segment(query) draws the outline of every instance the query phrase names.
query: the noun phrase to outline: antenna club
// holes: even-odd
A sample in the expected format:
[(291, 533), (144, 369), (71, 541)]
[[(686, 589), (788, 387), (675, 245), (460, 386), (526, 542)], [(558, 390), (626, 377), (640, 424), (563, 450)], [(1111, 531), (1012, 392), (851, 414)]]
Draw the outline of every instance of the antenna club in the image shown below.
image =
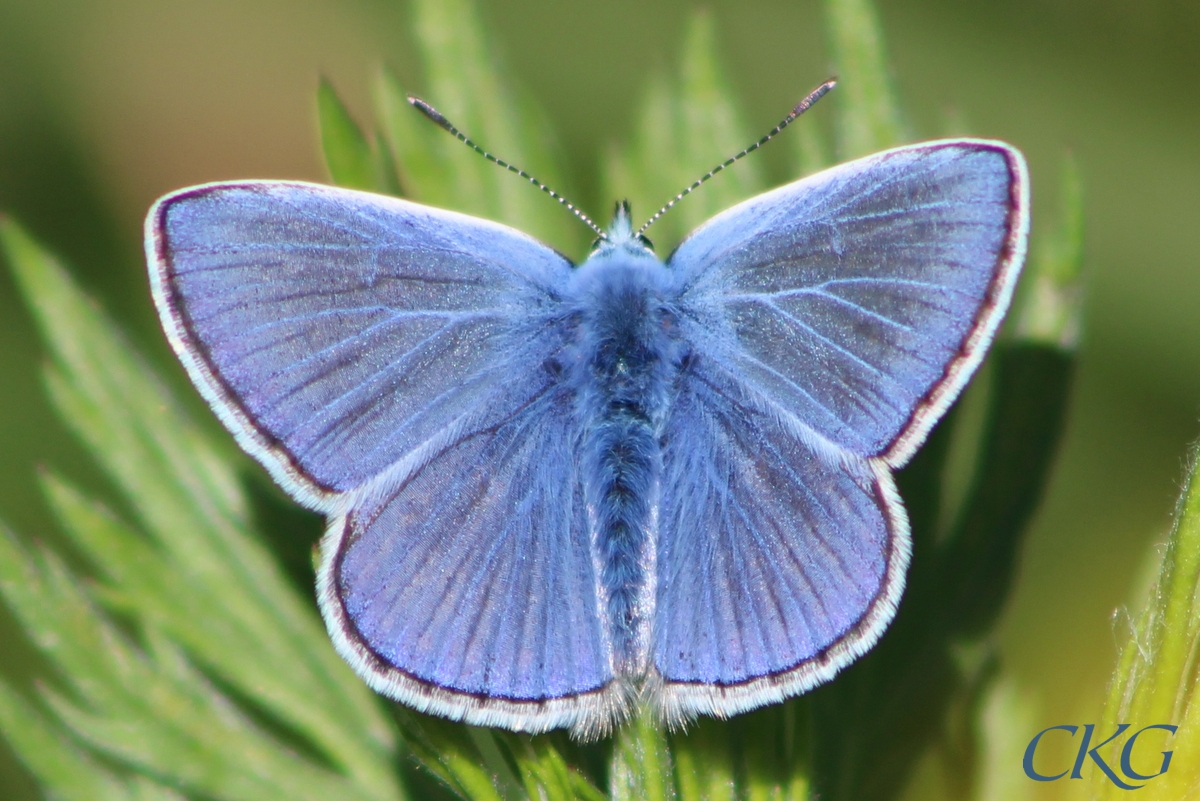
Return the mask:
[(417, 96), (409, 95), (407, 98), (408, 102), (430, 119), (441, 127), (449, 131), (453, 131), (454, 126), (433, 106)]
[(794, 108), (791, 115), (793, 118), (800, 115), (827, 93), (837, 85), (837, 78), (831, 78), (816, 88), (798, 104)]

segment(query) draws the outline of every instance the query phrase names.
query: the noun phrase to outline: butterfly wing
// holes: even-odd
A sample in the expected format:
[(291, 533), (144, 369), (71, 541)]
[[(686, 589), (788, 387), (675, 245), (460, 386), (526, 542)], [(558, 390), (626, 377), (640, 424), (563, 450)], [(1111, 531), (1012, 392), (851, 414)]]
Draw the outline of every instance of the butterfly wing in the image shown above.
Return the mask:
[(1023, 256), (1028, 221), (1026, 169), (1018, 152), (997, 142), (955, 141), (911, 146), (862, 159), (751, 199), (717, 216), (690, 236), (668, 260), (676, 275), (681, 334), (693, 347), (667, 421), (659, 531), (653, 661), (661, 683), (659, 700), (668, 718), (732, 714), (792, 695), (828, 679), (876, 641), (893, 616), (903, 585), (910, 543), (906, 517), (890, 472), (906, 461), (976, 368), (1007, 307)]
[(339, 651), (375, 689), (420, 709), (473, 723), (533, 732), (566, 725), (592, 736), (607, 730), (621, 711), (624, 696), (612, 682), (611, 651), (600, 623), (590, 530), (579, 477), (579, 437), (573, 395), (542, 372), (514, 373), (498, 406), (519, 409), (494, 415), (480, 430), (444, 441), (435, 452), (371, 492), (355, 510), (332, 521), (318, 580), (320, 603)]
[(883, 455), (891, 466), (904, 464), (975, 369), (1008, 305), (1023, 258), (1028, 224), (1028, 182), (1021, 154), (1003, 143), (956, 140), (918, 144), (848, 163), (749, 200), (713, 218), (682, 243), (669, 262), (677, 274), (682, 301), (704, 321), (706, 355), (723, 360), (770, 403), (803, 426), (811, 443), (868, 456)]
[(566, 259), (521, 233), (482, 220), (367, 194), (297, 183), (252, 182), (203, 186), (167, 196), (152, 209), (146, 229), (154, 293), (166, 331), (192, 378), (239, 440), (295, 497), (332, 514), (318, 575), (320, 605), (337, 648), (374, 688), (419, 708), (474, 722), (535, 731), (561, 725), (601, 728), (616, 712), (608, 647), (600, 625), (589, 537), (572, 443), (579, 437), (572, 406), (555, 381), (553, 358), (566, 345), (558, 293), (571, 271)]
[(839, 668), (872, 646), (895, 612), (909, 556), (908, 523), (885, 465), (852, 456), (834, 462), (808, 447), (781, 419), (750, 404), (741, 381), (714, 362), (696, 358), (682, 382), (666, 426), (652, 660), (661, 683), (657, 698), (667, 720), (678, 721), (703, 713), (724, 716), (783, 699), (831, 678)]
[(155, 300), (170, 341), (200, 390), (239, 440), (300, 501), (329, 512), (343, 493), (364, 483), (447, 427), (462, 424), (472, 411), (486, 405), (512, 364), (540, 364), (559, 344), (550, 321), (556, 292), (569, 275), (570, 265), (561, 255), (517, 231), (489, 222), (396, 199), (303, 183), (246, 182), (200, 186), (168, 195), (153, 207), (147, 220), (147, 252)]

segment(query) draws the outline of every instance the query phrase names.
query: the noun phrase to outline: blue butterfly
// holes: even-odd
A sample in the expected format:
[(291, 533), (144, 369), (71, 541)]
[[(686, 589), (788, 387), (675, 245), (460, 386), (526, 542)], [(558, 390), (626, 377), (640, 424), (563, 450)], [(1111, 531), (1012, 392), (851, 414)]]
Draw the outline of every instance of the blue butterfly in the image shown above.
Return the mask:
[(910, 145), (853, 161), (747, 200), (708, 220), (662, 262), (633, 228), (625, 205), (582, 265), (501, 224), (393, 198), (299, 182), (241, 181), (186, 188), (160, 199), (149, 212), (145, 235), (154, 298), (171, 344), (200, 391), (240, 443), (296, 501), (329, 516), (318, 575), (319, 604), (338, 651), (375, 690), (416, 708), (466, 722), (532, 732), (567, 726), (585, 737), (606, 732), (644, 698), (671, 724), (702, 714), (727, 716), (784, 699), (824, 682), (875, 643), (896, 612), (911, 551), (907, 518), (893, 479), (976, 369), (1010, 302), (1026, 248), (1029, 180), (1020, 152), (1001, 142), (961, 139)]

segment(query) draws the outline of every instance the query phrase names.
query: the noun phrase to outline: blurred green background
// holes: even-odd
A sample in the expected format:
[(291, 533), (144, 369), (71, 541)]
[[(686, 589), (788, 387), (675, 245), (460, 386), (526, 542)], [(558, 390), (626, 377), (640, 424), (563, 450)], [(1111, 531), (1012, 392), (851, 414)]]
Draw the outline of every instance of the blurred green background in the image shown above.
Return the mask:
[[(878, 3), (896, 83), (915, 139), (963, 133), (1009, 140), (1027, 153), (1033, 174), (1035, 239), (1053, 220), (1062, 159), (1073, 150), (1084, 179), (1088, 282), (1085, 333), (1067, 438), (1044, 506), (1028, 539), (1018, 583), (1000, 631), (1004, 665), (1035, 714), (1038, 725), (1095, 722), (1125, 625), (1124, 610), (1139, 606), (1178, 492), (1189, 444), (1200, 431), (1200, 174), (1200, 4), (1194, 0), (1013, 0), (1001, 3), (912, 0)], [(324, 178), (315, 127), (315, 92), (319, 76), (327, 77), (363, 122), (370, 121), (369, 85), (380, 65), (388, 65), (409, 86), (421, 87), (406, 5), (386, 0), (211, 0), (201, 3), (178, 0), (0, 0), (0, 207), (73, 265), (84, 285), (164, 371), (184, 382), (157, 329), (147, 291), (141, 254), (141, 218), (154, 197), (187, 184), (228, 178)], [(479, 6), (510, 72), (552, 119), (574, 174), (564, 192), (604, 222), (613, 199), (598, 194), (597, 155), (628, 135), (647, 79), (673, 65), (694, 3), (681, 0), (579, 4), (533, 0), (484, 0)], [(24, 534), (55, 539), (36, 487), (36, 466), (53, 465), (87, 486), (102, 482), (48, 408), (39, 380), (40, 346), (7, 272), (0, 270), (0, 519)], [(721, 51), (752, 128), (766, 130), (830, 71), (817, 2), (731, 1), (706, 3), (717, 21)], [(27, 674), (28, 654), (0, 609), (0, 671)], [(0, 796), (29, 790), (20, 770), (0, 745)], [(768, 148), (761, 157), (777, 181), (788, 180), (782, 157)]]

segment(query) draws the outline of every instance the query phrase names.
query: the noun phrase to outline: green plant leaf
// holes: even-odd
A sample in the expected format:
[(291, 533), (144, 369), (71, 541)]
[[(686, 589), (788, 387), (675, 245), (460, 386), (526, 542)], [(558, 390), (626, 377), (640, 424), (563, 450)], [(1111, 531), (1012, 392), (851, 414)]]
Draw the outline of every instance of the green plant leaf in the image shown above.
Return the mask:
[(661, 728), (656, 716), (651, 710), (645, 709), (615, 733), (609, 776), (609, 793), (612, 801), (670, 801), (675, 798), (675, 784), (672, 761), (665, 732)]
[[(46, 712), (37, 708), (8, 686), (0, 682), (0, 729), (47, 794), (65, 801), (132, 801), (136, 799), (171, 801), (183, 801), (183, 796), (144, 777), (120, 776), (99, 762), (88, 751), (72, 741), (62, 728), (54, 723)], [(35, 576), (27, 555), (22, 553), (15, 537), (0, 527), (0, 591), (6, 598), (28, 592), (27, 582)], [(13, 586), (13, 582), (21, 582), (21, 586)]]
[(1082, 179), (1074, 155), (1068, 152), (1063, 164), (1060, 187), (1060, 206), (1057, 225), (1033, 252), (1030, 266), (1023, 280), (1023, 291), (1013, 317), (1014, 339), (1033, 343), (1039, 343), (1069, 351), (1076, 347), (1080, 334), (1083, 296), (1084, 220)]
[[(417, 0), (413, 5), (417, 43), (425, 70), (425, 98), (447, 116), (460, 130), (488, 152), (527, 171), (565, 196), (572, 196), (564, 171), (559, 167), (558, 148), (544, 114), (522, 92), (512, 89), (488, 44), (478, 12), (469, 0)], [(403, 87), (386, 72), (376, 83), (375, 98), (384, 138), (397, 159), (404, 194), (418, 201), (502, 222), (538, 238), (569, 254), (582, 254), (591, 236), (585, 227), (523, 179), (479, 157), (408, 105)]]
[(671, 739), (671, 747), (676, 767), (680, 801), (733, 801), (737, 796), (733, 748), (728, 725), (709, 719), (702, 719), (690, 726), (687, 732), (676, 733)]
[(843, 159), (855, 158), (899, 144), (907, 139), (888, 70), (882, 31), (877, 14), (870, 0), (827, 0), (825, 6), (827, 37), (839, 80), (837, 104), (838, 156)]
[[(1187, 482), (1176, 509), (1176, 515), (1153, 591), (1122, 648), (1098, 731), (1114, 732), (1118, 723), (1129, 723), (1128, 738), (1147, 726), (1165, 724), (1179, 726), (1173, 736), (1159, 729), (1138, 736), (1130, 761), (1144, 776), (1158, 772), (1165, 751), (1174, 751), (1168, 772), (1145, 783), (1138, 793), (1140, 798), (1162, 801), (1195, 797), (1200, 789), (1200, 700), (1196, 696), (1200, 649), (1200, 459), (1194, 449)], [(1119, 788), (1093, 766), (1090, 786), (1095, 799), (1126, 798), (1130, 792)], [(1117, 764), (1118, 750), (1103, 754), (1109, 763)]]
[[(94, 305), (79, 293), (60, 266), (9, 220), (0, 222), (0, 242), (52, 355), (45, 378), (56, 407), (110, 477), (137, 521), (130, 527), (58, 479), (46, 478), (48, 497), (71, 541), (98, 570), (98, 581), (88, 589), (51, 553), (32, 556), (10, 547), (0, 563), (20, 573), (4, 583), (6, 600), (49, 659), (62, 670), (68, 691), (45, 696), (57, 720), (81, 740), (136, 772), (165, 778), (215, 798), (326, 797), (393, 799), (401, 796), (394, 767), (397, 738), (374, 697), (335, 654), (311, 604), (295, 592), (249, 527), (247, 506), (228, 449), (209, 442)], [(97, 598), (132, 622), (142, 641), (136, 643), (110, 622)], [(219, 677), (221, 690), (205, 676)]]
[(825, 132), (828, 127), (819, 116), (806, 114), (807, 119), (795, 123), (790, 127), (787, 135), (791, 140), (792, 159), (794, 172), (793, 177), (797, 178), (809, 175), (831, 166), (833, 161), (830, 155), (830, 146)]
[(398, 195), (400, 188), (390, 152), (380, 138), (372, 144), (355, 121), (328, 81), (322, 79), (318, 87), (317, 98), (318, 120), (323, 154), (331, 177), (337, 185), (349, 188)]
[(959, 636), (980, 636), (993, 626), (1014, 579), (1021, 538), (1042, 496), (1062, 432), (1074, 365), (1073, 354), (1055, 347), (1025, 342), (1000, 342), (990, 358), (994, 375), (987, 422), (976, 469), (976, 476), (960, 520), (939, 552), (939, 596), (947, 611), (947, 626)]
[[(653, 79), (645, 96), (631, 146), (610, 153), (603, 177), (607, 197), (630, 200), (636, 221), (645, 219), (716, 165), (751, 143), (716, 55), (716, 39), (713, 18), (707, 13), (696, 13), (689, 21), (678, 74), (670, 80)], [(703, 190), (687, 196), (647, 232), (661, 253), (667, 254), (684, 235), (720, 211), (764, 189), (761, 162), (748, 158), (705, 183)]]
[(322, 148), (326, 164), (332, 178), (336, 184), (353, 189), (370, 190), (375, 189), (374, 159), (368, 141), (328, 81), (322, 79), (318, 87), (317, 97), (318, 119)]
[(583, 773), (569, 762), (566, 755), (573, 750), (561, 734), (531, 736), (453, 723), (413, 712), (399, 711), (398, 716), (405, 739), (415, 757), (449, 789), (463, 798), (484, 801), (514, 801), (527, 798), (548, 801), (598, 801), (606, 797)]

